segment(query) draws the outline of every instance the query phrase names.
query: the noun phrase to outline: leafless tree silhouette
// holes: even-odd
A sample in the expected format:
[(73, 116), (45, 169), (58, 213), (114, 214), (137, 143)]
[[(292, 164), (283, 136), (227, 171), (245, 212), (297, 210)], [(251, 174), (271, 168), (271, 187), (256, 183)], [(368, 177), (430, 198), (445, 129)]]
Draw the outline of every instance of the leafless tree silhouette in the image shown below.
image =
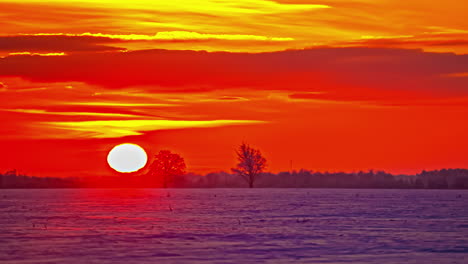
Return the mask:
[(161, 179), (163, 187), (167, 188), (169, 184), (173, 181), (175, 176), (179, 176), (185, 174), (186, 165), (183, 158), (178, 154), (172, 153), (168, 150), (161, 150), (156, 156), (150, 167), (149, 172), (150, 176), (156, 179)]
[(262, 155), (260, 151), (251, 147), (247, 143), (242, 143), (236, 151), (238, 162), (237, 167), (231, 170), (241, 176), (248, 184), (249, 188), (253, 188), (255, 182), (257, 178), (262, 172), (266, 167), (266, 159)]

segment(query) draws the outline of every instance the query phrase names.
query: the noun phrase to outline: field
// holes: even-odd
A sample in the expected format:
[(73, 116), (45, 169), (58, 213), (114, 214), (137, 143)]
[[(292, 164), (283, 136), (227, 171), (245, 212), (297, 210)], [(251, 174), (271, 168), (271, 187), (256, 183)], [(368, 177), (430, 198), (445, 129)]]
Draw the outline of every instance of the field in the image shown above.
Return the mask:
[(101, 189), (78, 189), (30, 190), (0, 190), (0, 263), (380, 263), (468, 263), (468, 192), (455, 190), (364, 190), (342, 189)]

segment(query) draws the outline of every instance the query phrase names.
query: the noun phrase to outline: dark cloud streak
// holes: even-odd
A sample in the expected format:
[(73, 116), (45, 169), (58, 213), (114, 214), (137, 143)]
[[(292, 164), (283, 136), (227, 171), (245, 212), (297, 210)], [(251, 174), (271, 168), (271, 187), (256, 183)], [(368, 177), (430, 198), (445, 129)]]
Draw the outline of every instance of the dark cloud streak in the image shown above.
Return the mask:
[(326, 92), (340, 94), (351, 94), (355, 97), (367, 97), (381, 93), (390, 95), (397, 91), (411, 92), (434, 93), (444, 95), (468, 95), (468, 80), (464, 78), (448, 78), (449, 74), (468, 72), (468, 55), (458, 55), (450, 53), (433, 53), (415, 50), (380, 48), (319, 48), (315, 49), (252, 54), (220, 52), (153, 50), (127, 52), (83, 53), (57, 57), (13, 56), (0, 59), (0, 76), (16, 76), (34, 81), (49, 82), (78, 81), (114, 89), (136, 86), (148, 86), (148, 92), (172, 92), (205, 91), (230, 88), (244, 88), (262, 90), (276, 90), (306, 92)]
[(123, 48), (110, 46), (119, 42), (121, 41), (103, 37), (81, 36), (75, 36), (53, 35), (54, 36), (40, 35), (36, 36), (32, 35), (18, 35), (14, 36), (0, 36), (0, 51), (13, 52), (89, 52), (112, 51), (124, 50)]

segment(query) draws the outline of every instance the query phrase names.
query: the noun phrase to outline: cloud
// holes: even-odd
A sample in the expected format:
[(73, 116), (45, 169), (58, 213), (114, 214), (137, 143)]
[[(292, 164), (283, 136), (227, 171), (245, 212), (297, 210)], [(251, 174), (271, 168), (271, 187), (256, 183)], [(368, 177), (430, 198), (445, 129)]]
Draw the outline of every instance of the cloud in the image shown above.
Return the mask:
[[(418, 44), (407, 42), (400, 42), (397, 47), (418, 48), (433, 51), (453, 51), (459, 53), (467, 53), (468, 47), (462, 41), (467, 38), (453, 38), (449, 34), (466, 34), (467, 22), (450, 18), (463, 16), (463, 5), (451, 0), (443, 6), (415, 0), (408, 4), (400, 0), (382, 1), (361, 0), (357, 1), (322, 0), (314, 4), (309, 1), (293, 0), (280, 0), (276, 1), (260, 0), (221, 1), (215, 0), (196, 1), (188, 0), (179, 1), (177, 5), (172, 5), (159, 1), (138, 1), (130, 7), (122, 8), (124, 1), (86, 0), (86, 5), (68, 1), (29, 1), (8, 1), (0, 3), (0, 9), (10, 19), (5, 19), (0, 22), (3, 34), (10, 34), (26, 33), (31, 35), (43, 32), (49, 35), (88, 36), (101, 36), (119, 42), (119, 45), (103, 43), (99, 46), (116, 46), (130, 50), (158, 48), (186, 50), (237, 51), (255, 52), (313, 47), (321, 45), (359, 45), (351, 42), (360, 41), (360, 36), (405, 36), (425, 33), (444, 35), (443, 40)], [(382, 12), (382, 10), (406, 10), (406, 12)], [(434, 27), (434, 25), (444, 25), (445, 27)], [(34, 15), (30, 14), (31, 10), (35, 10)], [(36, 25), (41, 25), (40, 32)]]
[(411, 93), (434, 93), (442, 95), (467, 94), (467, 80), (463, 78), (447, 78), (443, 76), (468, 71), (468, 55), (460, 55), (449, 53), (433, 53), (415, 50), (380, 48), (317, 48), (315, 49), (286, 51), (254, 54), (242, 53), (151, 50), (144, 51), (72, 54), (68, 56), (46, 57), (33, 56), (29, 57), (13, 56), (0, 59), (0, 76), (15, 76), (38, 82), (83, 82), (113, 89), (120, 89), (128, 87), (139, 87), (149, 93), (178, 93), (210, 91), (231, 88), (244, 88), (256, 90), (274, 90), (300, 92), (313, 92), (322, 91), (328, 94), (349, 95), (357, 99), (362, 98), (398, 97), (407, 96)]
[(29, 114), (50, 115), (57, 116), (67, 116), (80, 117), (84, 116), (95, 117), (118, 118), (136, 118), (140, 116), (132, 114), (113, 113), (91, 112), (75, 112), (71, 111), (59, 112), (49, 111), (41, 109), (2, 109), (2, 111), (6, 111), (13, 112)]
[(27, 56), (65, 56), (65, 54), (64, 52), (48, 53), (40, 53), (22, 52), (13, 52), (8, 54), (10, 55), (8, 56), (22, 56), (20, 55)]
[(89, 52), (112, 51), (124, 50), (123, 48), (108, 46), (119, 42), (117, 40), (104, 37), (92, 36), (70, 36), (58, 34), (53, 35), (26, 35), (4, 36), (0, 36), (0, 51), (13, 52), (42, 53), (82, 52)]
[(459, 31), (439, 32), (427, 32), (416, 35), (384, 36), (375, 36), (371, 35), (367, 36), (362, 36), (361, 39), (338, 43), (337, 46), (347, 46), (351, 47), (355, 46), (366, 47), (379, 47), (410, 48), (422, 48), (428, 51), (445, 51), (450, 50), (457, 53), (464, 54), (468, 46), (468, 33)]
[(159, 103), (138, 103), (118, 102), (65, 102), (64, 105), (71, 105), (92, 106), (103, 106), (124, 107), (166, 107), (177, 106), (177, 104)]
[[(274, 2), (269, 0), (239, 0), (233, 3), (234, 2), (223, 0), (205, 0), (201, 1), (193, 0), (179, 0), (177, 5), (168, 5), (167, 3), (155, 1), (137, 1), (125, 9), (136, 10), (153, 9), (167, 11), (171, 11), (175, 10), (180, 11), (188, 11), (199, 12), (203, 11), (208, 12), (215, 12), (224, 14), (228, 13), (241, 14), (265, 14), (308, 10), (321, 9), (327, 9), (332, 7), (324, 4), (312, 4), (308, 3), (300, 4)], [(90, 7), (104, 7), (108, 9), (113, 9), (122, 12), (121, 7), (123, 4), (127, 4), (127, 1), (121, 0), (82, 0), (81, 2), (87, 3)], [(71, 2), (64, 0), (56, 0), (52, 3), (65, 3), (69, 4)], [(38, 0), (27, 0), (24, 2), (28, 2), (33, 5)]]
[(454, 78), (466, 77), (464, 78), (468, 77), (468, 72), (462, 72), (460, 73), (456, 73), (448, 74), (445, 76), (450, 77), (456, 77)]
[[(100, 52), (119, 51), (153, 49), (156, 45), (158, 47), (179, 50), (221, 50), (250, 51), (277, 50), (289, 45), (288, 43), (296, 42), (294, 38), (286, 36), (274, 36), (254, 34), (205, 33), (183, 30), (175, 31), (160, 31), (155, 34), (120, 34), (98, 33), (43, 33), (21, 34), (6, 36), (0, 36), (0, 55), (2, 51), (8, 52), (12, 55), (17, 55), (22, 53), (37, 54), (50, 54), (86, 52)], [(190, 42), (192, 45), (187, 47)]]
[(192, 40), (196, 41), (201, 40), (229, 40), (233, 41), (240, 40), (269, 41), (291, 41), (295, 39), (287, 37), (270, 37), (259, 35), (231, 34), (218, 34), (202, 33), (187, 31), (162, 31), (153, 35), (133, 34), (114, 34), (92, 33), (70, 34), (72, 33), (40, 33), (32, 34), (32, 36), (55, 36), (78, 37), (91, 37), (104, 38), (128, 41), (188, 41)]
[(236, 125), (244, 125), (264, 123), (264, 121), (250, 120), (205, 120), (201, 121), (189, 120), (101, 120), (95, 121), (69, 122), (41, 122), (35, 125), (42, 126), (48, 129), (61, 130), (67, 131), (68, 132), (58, 133), (57, 137), (74, 138), (116, 138), (128, 136), (142, 135), (144, 132), (162, 130), (168, 130), (190, 128), (205, 128), (225, 126)]

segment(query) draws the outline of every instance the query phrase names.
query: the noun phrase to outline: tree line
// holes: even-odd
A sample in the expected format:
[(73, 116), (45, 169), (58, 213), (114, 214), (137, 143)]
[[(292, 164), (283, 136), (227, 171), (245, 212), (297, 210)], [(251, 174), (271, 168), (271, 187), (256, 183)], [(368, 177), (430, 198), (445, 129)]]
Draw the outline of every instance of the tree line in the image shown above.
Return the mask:
[[(342, 172), (316, 172), (308, 170), (274, 173), (265, 172), (258, 175), (254, 187), (261, 188), (378, 188), (401, 189), (468, 189), (468, 169), (444, 169), (443, 170), (425, 171), (415, 175), (394, 175), (381, 171), (372, 171), (348, 173)], [(56, 178), (50, 177), (36, 177), (3, 173), (0, 177), (0, 188), (164, 188), (163, 182), (157, 181), (147, 175), (135, 175), (130, 177), (126, 175), (117, 176), (87, 177)], [(226, 172), (215, 172), (204, 175), (189, 173), (175, 176), (165, 187), (171, 188), (244, 188), (250, 186), (238, 174)]]
[(303, 170), (276, 173), (264, 172), (267, 163), (261, 152), (247, 144), (243, 143), (236, 148), (236, 153), (238, 162), (235, 168), (231, 168), (231, 172), (217, 172), (204, 175), (190, 173), (186, 173), (186, 165), (184, 160), (180, 155), (167, 150), (161, 150), (153, 159), (146, 171), (129, 176), (125, 174), (111, 177), (63, 178), (39, 177), (33, 177), (25, 175), (19, 175), (15, 170), (0, 174), (0, 188), (134, 188), (138, 187), (149, 188), (238, 188), (246, 187), (273, 188), (374, 188), (441, 189), (468, 189), (468, 169), (446, 169), (430, 171), (424, 171), (415, 175), (395, 175), (382, 171), (362, 171), (349, 173), (341, 172), (319, 172), (308, 170)]

